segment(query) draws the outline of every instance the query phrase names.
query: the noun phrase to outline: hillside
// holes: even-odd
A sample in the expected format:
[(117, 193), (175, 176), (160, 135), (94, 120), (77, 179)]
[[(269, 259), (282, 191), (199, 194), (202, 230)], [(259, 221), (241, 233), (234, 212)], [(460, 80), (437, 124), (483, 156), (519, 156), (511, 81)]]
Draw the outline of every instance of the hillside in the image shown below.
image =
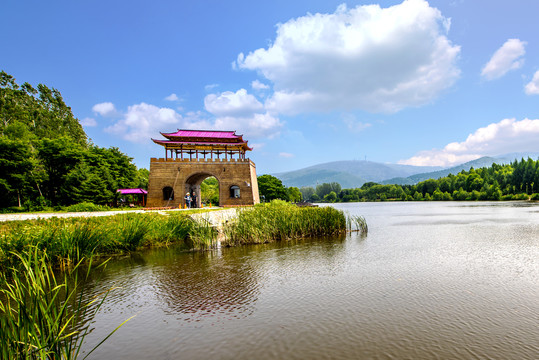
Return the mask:
[(471, 167), (475, 168), (490, 167), (494, 163), (502, 164), (510, 162), (512, 160), (509, 160), (491, 157), (481, 157), (481, 158), (474, 160), (449, 168), (432, 172), (416, 174), (405, 178), (393, 178), (382, 181), (381, 183), (384, 184), (412, 185), (428, 179), (437, 179), (452, 174), (457, 174), (463, 170), (468, 171)]
[(352, 188), (359, 187), (366, 182), (380, 182), (386, 179), (400, 177), (405, 178), (420, 173), (430, 172), (443, 169), (440, 167), (424, 167), (407, 165), (391, 164), (385, 164), (368, 161), (361, 161), (354, 160), (350, 161), (337, 161), (320, 164), (294, 171), (275, 174), (286, 186), (294, 186), (298, 187), (307, 186), (315, 186), (322, 183), (337, 182), (344, 188)]
[(471, 167), (475, 168), (490, 167), (493, 163), (506, 164), (516, 160), (531, 158), (538, 159), (539, 153), (510, 153), (491, 157), (486, 156), (450, 168), (377, 163), (369, 161), (339, 161), (324, 163), (293, 171), (274, 174), (288, 187), (293, 186), (297, 187), (310, 186), (314, 187), (318, 184), (336, 182), (344, 188), (355, 188), (360, 187), (366, 182), (374, 182), (386, 184), (412, 185), (428, 179), (436, 179), (452, 174), (456, 174), (463, 170), (468, 171)]

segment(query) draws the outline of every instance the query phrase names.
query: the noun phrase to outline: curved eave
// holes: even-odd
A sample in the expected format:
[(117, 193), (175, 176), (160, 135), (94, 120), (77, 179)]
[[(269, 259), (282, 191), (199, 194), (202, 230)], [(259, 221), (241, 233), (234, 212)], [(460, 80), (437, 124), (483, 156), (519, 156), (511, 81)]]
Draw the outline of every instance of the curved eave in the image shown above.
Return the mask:
[(175, 149), (183, 147), (187, 150), (188, 148), (193, 147), (213, 147), (224, 148), (228, 147), (239, 148), (243, 149), (245, 151), (252, 151), (252, 148), (248, 146), (246, 141), (242, 142), (231, 143), (215, 142), (186, 142), (182, 141), (160, 140), (154, 139), (150, 139), (155, 143), (162, 146), (166, 148), (173, 148)]

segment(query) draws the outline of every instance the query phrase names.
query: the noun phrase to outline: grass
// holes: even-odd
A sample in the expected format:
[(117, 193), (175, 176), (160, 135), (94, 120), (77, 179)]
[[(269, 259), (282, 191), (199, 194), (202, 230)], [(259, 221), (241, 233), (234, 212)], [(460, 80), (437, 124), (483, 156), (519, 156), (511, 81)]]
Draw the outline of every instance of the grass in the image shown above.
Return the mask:
[(224, 232), (225, 238), (222, 244), (228, 246), (262, 243), (299, 238), (332, 235), (345, 232), (347, 228), (346, 217), (342, 211), (329, 207), (309, 207), (301, 208), (282, 201), (273, 201), (269, 203), (256, 205), (252, 208), (239, 210), (237, 219), (225, 226)]
[[(193, 220), (186, 212), (170, 211), (164, 215), (157, 213), (126, 213), (103, 217), (71, 218), (56, 218), (8, 222), (0, 223), (0, 270), (15, 266), (19, 260), (13, 253), (23, 253), (30, 247), (36, 247), (45, 254), (53, 266), (63, 269), (69, 268), (83, 259), (98, 255), (106, 255), (130, 252), (145, 247), (167, 246), (175, 244), (186, 250), (204, 250), (213, 248), (217, 243), (217, 231), (207, 222)], [(237, 210), (237, 218), (223, 226), (222, 246), (263, 243), (300, 238), (332, 235), (354, 230), (366, 233), (368, 229), (365, 219), (361, 217), (346, 217), (343, 212), (332, 207), (309, 207), (301, 208), (283, 201), (271, 202)]]
[[(79, 355), (82, 344), (89, 331), (88, 319), (92, 319), (107, 296), (108, 290), (102, 296), (86, 303), (82, 300), (84, 293), (80, 273), (88, 275), (92, 266), (91, 261), (84, 273), (80, 269), (81, 261), (59, 276), (51, 266), (47, 255), (36, 247), (30, 247), (26, 252), (13, 254), (19, 258), (19, 267), (12, 267), (2, 272), (0, 276), (0, 353), (2, 359), (76, 359)], [(95, 347), (94, 350), (112, 335), (123, 323)]]
[(0, 270), (14, 266), (20, 259), (14, 253), (24, 253), (29, 247), (36, 247), (45, 254), (52, 265), (61, 268), (67, 268), (85, 258), (89, 258), (96, 255), (107, 255), (131, 251), (150, 246), (167, 246), (171, 244), (175, 244), (188, 250), (206, 249), (212, 247), (216, 238), (216, 231), (207, 225), (196, 222), (186, 214), (178, 213), (167, 215), (161, 215), (157, 213), (127, 213), (105, 217), (71, 218), (57, 218), (6, 222), (0, 223)]

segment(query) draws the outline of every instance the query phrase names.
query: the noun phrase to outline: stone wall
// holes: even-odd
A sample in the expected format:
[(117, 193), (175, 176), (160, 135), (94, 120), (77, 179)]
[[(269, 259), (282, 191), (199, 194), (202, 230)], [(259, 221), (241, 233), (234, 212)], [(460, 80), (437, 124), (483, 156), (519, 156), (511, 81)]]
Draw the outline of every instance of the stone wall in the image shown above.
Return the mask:
[[(206, 177), (213, 176), (219, 181), (220, 201), (220, 206), (240, 206), (251, 205), (259, 203), (259, 196), (255, 164), (248, 159), (244, 160), (236, 159), (223, 160), (213, 159), (195, 159), (191, 160), (152, 158), (150, 162), (150, 170), (147, 201), (147, 207), (185, 207), (184, 195), (188, 192), (195, 192), (198, 205), (200, 207), (200, 184)], [(170, 187), (174, 190), (172, 200), (164, 199), (164, 187)], [(240, 197), (236, 198), (230, 196), (230, 189), (233, 185), (240, 187)]]

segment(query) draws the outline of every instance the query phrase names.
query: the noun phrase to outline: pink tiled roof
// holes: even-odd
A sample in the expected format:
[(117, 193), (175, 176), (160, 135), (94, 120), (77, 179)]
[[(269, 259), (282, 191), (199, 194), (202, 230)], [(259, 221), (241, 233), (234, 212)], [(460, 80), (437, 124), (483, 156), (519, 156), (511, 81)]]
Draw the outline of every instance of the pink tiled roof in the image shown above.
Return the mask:
[(136, 189), (119, 189), (116, 191), (122, 194), (146, 194), (148, 193), (146, 190), (138, 188), (134, 188)]
[(246, 141), (240, 142), (232, 142), (228, 143), (216, 142), (207, 142), (185, 141), (162, 140), (160, 140), (151, 138), (153, 142), (162, 145), (173, 144), (177, 145), (181, 144), (190, 145), (212, 145), (233, 146), (244, 145), (248, 150), (252, 150), (253, 149), (248, 146)]
[(231, 139), (241, 138), (241, 135), (239, 136), (235, 134), (235, 131), (225, 131), (203, 130), (180, 130), (180, 128), (177, 132), (173, 133), (160, 133), (166, 137), (185, 137), (208, 138)]

